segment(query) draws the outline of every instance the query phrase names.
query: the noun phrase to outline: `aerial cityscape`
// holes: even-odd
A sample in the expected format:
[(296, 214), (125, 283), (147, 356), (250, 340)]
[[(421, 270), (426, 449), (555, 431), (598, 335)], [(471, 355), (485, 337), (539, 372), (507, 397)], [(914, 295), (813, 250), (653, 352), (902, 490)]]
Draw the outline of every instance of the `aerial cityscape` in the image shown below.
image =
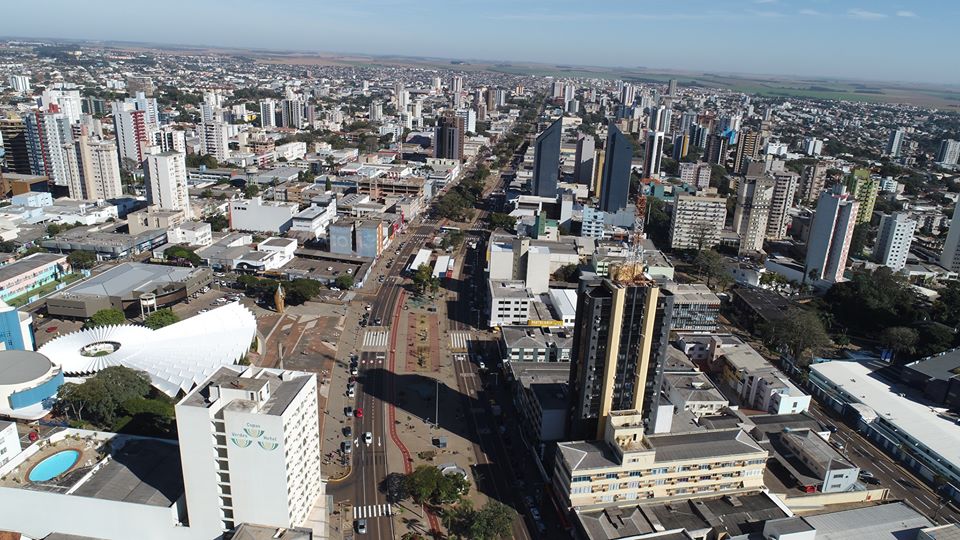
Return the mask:
[[(315, 6), (294, 0), (266, 4), (172, 1), (149, 25), (128, 7), (52, 1), (40, 11), (30, 4), (7, 5), (0, 27), (0, 540), (427, 540), (876, 540), (960, 539), (960, 69), (941, 60), (960, 7), (930, 3), (754, 0), (648, 4), (487, 3), (369, 0)], [(237, 16), (261, 11), (260, 25)]]

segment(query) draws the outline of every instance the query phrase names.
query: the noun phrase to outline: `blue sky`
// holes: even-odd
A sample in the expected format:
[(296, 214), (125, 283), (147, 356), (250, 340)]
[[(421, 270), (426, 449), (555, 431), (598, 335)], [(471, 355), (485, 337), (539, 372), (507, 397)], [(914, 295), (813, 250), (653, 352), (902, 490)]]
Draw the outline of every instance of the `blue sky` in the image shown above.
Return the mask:
[(356, 0), (168, 0), (153, 2), (138, 0), (47, 0), (40, 2), (4, 1), (0, 35), (143, 41), (237, 47), (390, 54), (585, 65), (853, 78), (877, 80), (960, 84), (960, 64), (955, 45), (956, 22), (960, 19), (960, 2), (953, 0)]

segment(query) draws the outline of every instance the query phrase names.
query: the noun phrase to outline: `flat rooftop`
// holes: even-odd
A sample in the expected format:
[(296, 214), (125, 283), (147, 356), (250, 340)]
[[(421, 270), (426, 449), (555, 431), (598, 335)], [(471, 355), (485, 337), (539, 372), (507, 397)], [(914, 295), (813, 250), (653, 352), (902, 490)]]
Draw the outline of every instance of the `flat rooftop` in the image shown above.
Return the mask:
[(745, 454), (764, 451), (751, 437), (740, 429), (723, 429), (674, 434), (651, 435), (646, 437), (646, 440), (656, 453), (655, 461), (659, 463), (683, 460), (711, 458), (720, 456)]
[(260, 368), (240, 368), (236, 366), (225, 367), (218, 369), (203, 386), (195, 388), (178, 405), (207, 408), (220, 400), (210, 401), (210, 387), (249, 389), (259, 389), (269, 383), (270, 387), (270, 397), (258, 410), (255, 403), (249, 400), (235, 399), (223, 404), (224, 409), (255, 411), (264, 414), (278, 416), (283, 414), (296, 396), (309, 381), (310, 374), (297, 372), (285, 371), (283, 377), (279, 376), (277, 371)]
[(816, 529), (816, 540), (893, 540), (914, 539), (922, 528), (933, 526), (928, 519), (902, 502), (895, 502), (873, 506), (809, 516), (802, 518)]
[(135, 292), (140, 293), (152, 292), (164, 285), (183, 282), (192, 276), (205, 270), (192, 268), (129, 262), (120, 264), (79, 283), (65, 291), (56, 294), (57, 297), (82, 296), (114, 296), (125, 297)]
[(78, 488), (74, 491), (74, 495), (140, 504), (170, 507), (184, 492), (179, 447), (176, 443), (147, 439), (127, 439), (121, 448), (112, 451), (110, 460)]
[(48, 265), (66, 261), (66, 256), (61, 254), (47, 253), (36, 253), (16, 261), (0, 267), (0, 282), (4, 282)]

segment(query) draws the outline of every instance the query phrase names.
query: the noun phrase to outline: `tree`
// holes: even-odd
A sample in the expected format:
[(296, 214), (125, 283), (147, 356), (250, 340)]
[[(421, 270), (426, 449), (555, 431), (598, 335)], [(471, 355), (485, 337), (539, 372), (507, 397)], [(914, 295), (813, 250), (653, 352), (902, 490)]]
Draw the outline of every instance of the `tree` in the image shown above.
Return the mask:
[(218, 213), (205, 219), (206, 223), (210, 224), (212, 232), (221, 232), (229, 227), (229, 220), (222, 214)]
[(714, 280), (721, 281), (727, 274), (727, 269), (720, 254), (711, 249), (700, 250), (694, 260), (694, 264), (698, 267), (698, 274), (706, 278), (706, 283), (708, 287), (712, 286)]
[(97, 264), (97, 258), (94, 252), (83, 250), (72, 251), (68, 257), (68, 262), (74, 269), (89, 269)]
[(60, 412), (81, 421), (92, 422), (101, 426), (110, 426), (123, 413), (122, 404), (130, 400), (147, 397), (151, 389), (150, 381), (145, 373), (121, 366), (112, 366), (104, 369), (81, 384), (69, 383), (60, 387), (57, 396), (57, 407)]
[(952, 327), (957, 327), (960, 323), (960, 281), (950, 281), (940, 292), (940, 294), (933, 306), (933, 315), (937, 321)]
[(324, 188), (326, 192), (328, 192), (332, 190), (332, 184), (331, 180), (328, 175), (325, 179)]
[(182, 246), (172, 246), (164, 251), (164, 255), (167, 261), (182, 262), (186, 262), (193, 266), (199, 266), (203, 260), (192, 249)]
[(426, 264), (422, 264), (416, 271), (412, 278), (414, 288), (417, 294), (422, 296), (424, 294), (429, 290), (433, 291), (439, 289), (439, 280), (433, 276), (430, 266)]
[(577, 283), (579, 276), (579, 264), (570, 264), (561, 267), (554, 272), (551, 276), (551, 280), (570, 283)]
[(260, 190), (258, 184), (252, 183), (254, 184), (247, 184), (244, 189), (244, 197), (249, 199), (255, 197), (259, 194)]
[(60, 225), (55, 223), (51, 223), (46, 227), (46, 231), (49, 236), (54, 236), (63, 230), (66, 230)]
[[(306, 278), (298, 278), (285, 284), (286, 294), (286, 303), (289, 305), (300, 305), (314, 298), (320, 293), (321, 285), (318, 281)], [(275, 283), (270, 290), (270, 294), (274, 293), (276, 289)]]
[(148, 315), (144, 321), (144, 325), (149, 328), (155, 330), (175, 323), (180, 321), (180, 318), (169, 308), (163, 308), (165, 309), (160, 309)]
[(504, 213), (491, 213), (488, 218), (490, 229), (503, 229), (509, 231), (515, 231), (516, 218)]
[(437, 467), (426, 465), (419, 466), (406, 477), (406, 485), (410, 494), (418, 504), (425, 504), (431, 501), (437, 489), (438, 483), (443, 475)]
[(340, 274), (334, 281), (336, 287), (345, 290), (352, 288), (354, 283), (354, 279), (352, 275), (346, 274)]
[(16, 251), (17, 247), (13, 242), (9, 241), (0, 241), (0, 252), (8, 253), (12, 253)]
[(814, 311), (797, 307), (791, 307), (782, 317), (766, 322), (761, 327), (761, 332), (770, 347), (775, 350), (782, 350), (790, 354), (793, 359), (799, 363), (809, 360), (808, 353), (815, 353), (819, 350), (828, 346), (831, 342), (823, 323)]
[(482, 509), (476, 510), (470, 501), (464, 501), (444, 515), (445, 523), (450, 532), (460, 538), (475, 540), (491, 540), (499, 538), (510, 538), (512, 531), (512, 522), (514, 518), (514, 511), (506, 505), (494, 500), (489, 500)]
[(99, 310), (84, 323), (84, 328), (92, 328), (102, 326), (122, 325), (126, 322), (126, 318), (124, 314), (121, 310), (111, 308)]
[(885, 328), (880, 336), (880, 342), (883, 347), (891, 351), (893, 360), (901, 353), (912, 354), (916, 349), (917, 342), (919, 338), (919, 332), (912, 328), (898, 326)]
[(395, 504), (411, 496), (407, 483), (407, 478), (405, 474), (393, 472), (387, 475), (380, 485), (380, 491), (386, 495), (388, 502)]

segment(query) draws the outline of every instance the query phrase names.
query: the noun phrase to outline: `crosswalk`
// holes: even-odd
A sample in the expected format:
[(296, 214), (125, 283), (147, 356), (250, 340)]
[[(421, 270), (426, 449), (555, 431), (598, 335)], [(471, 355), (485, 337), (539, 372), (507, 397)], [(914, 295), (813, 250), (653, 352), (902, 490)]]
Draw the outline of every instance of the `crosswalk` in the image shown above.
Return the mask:
[(354, 507), (353, 512), (353, 519), (372, 518), (383, 516), (393, 516), (392, 504), (379, 504), (377, 505), (370, 505)]
[(454, 351), (467, 351), (468, 347), (467, 343), (468, 341), (469, 334), (465, 332), (451, 332), (450, 338), (451, 348)]
[(378, 329), (374, 330), (367, 330), (364, 335), (363, 342), (363, 348), (386, 348), (388, 343), (389, 330), (385, 329)]

